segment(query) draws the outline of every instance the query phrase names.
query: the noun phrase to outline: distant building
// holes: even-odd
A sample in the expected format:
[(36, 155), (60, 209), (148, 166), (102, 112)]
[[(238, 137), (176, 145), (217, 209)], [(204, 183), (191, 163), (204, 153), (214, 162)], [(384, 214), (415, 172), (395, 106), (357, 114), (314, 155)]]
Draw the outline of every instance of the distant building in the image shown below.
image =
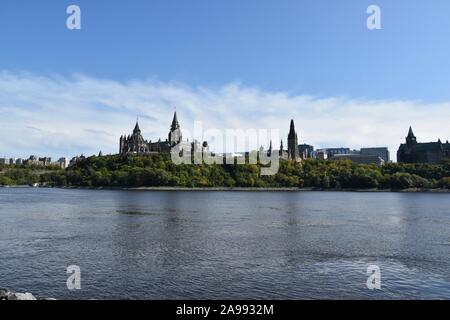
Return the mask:
[(28, 159), (24, 160), (21, 158), (8, 158), (10, 159), (5, 158), (1, 158), (0, 160), (0, 164), (9, 165), (14, 166), (12, 165), (22, 166), (20, 165), (35, 166), (59, 166), (63, 168), (67, 167), (67, 159), (65, 158), (61, 158), (57, 161), (56, 162), (52, 162), (51, 157), (38, 157), (35, 155), (31, 155)]
[[(368, 164), (376, 164), (381, 165), (386, 163), (390, 161), (390, 157), (388, 149), (385, 147), (367, 148), (363, 148), (360, 150), (353, 150), (349, 148), (343, 147), (337, 148), (331, 148), (321, 149), (322, 152), (326, 153), (326, 159), (335, 160), (344, 159), (342, 158), (348, 159), (355, 163)], [(320, 155), (320, 159), (324, 156)], [(316, 151), (316, 156), (318, 154)]]
[[(287, 143), (288, 141), (287, 146), (288, 146), (287, 151), (284, 147), (283, 140), (281, 140), (280, 145), (280, 147), (278, 151), (279, 156), (281, 159), (297, 161), (301, 161), (302, 159), (300, 152), (299, 153), (298, 136), (295, 127), (294, 120), (292, 119), (290, 123), (290, 129), (288, 134)], [(272, 144), (271, 143), (269, 149), (270, 155), (272, 152)]]
[(289, 157), (287, 156), (287, 152), (288, 151), (284, 150), (283, 141), (282, 139), (280, 143), (279, 156), (280, 158), (284, 158), (282, 159)]
[(326, 149), (319, 149), (315, 151), (315, 155), (314, 157), (319, 160), (327, 160), (328, 156), (327, 151)]
[(71, 159), (69, 163), (69, 167), (70, 167), (77, 164), (78, 163), (86, 159), (86, 158), (83, 154), (80, 156), (76, 156)]
[(28, 159), (24, 161), (24, 164), (29, 165), (40, 165), (39, 161), (37, 156), (33, 155), (31, 155)]
[(338, 148), (327, 148), (326, 151), (328, 158), (332, 157), (336, 155), (345, 154), (352, 154), (356, 153), (349, 148), (344, 147), (340, 147)]
[(40, 157), (38, 161), (39, 161), (39, 165), (46, 166), (48, 166), (52, 164), (51, 157)]
[(372, 147), (370, 148), (361, 148), (360, 153), (361, 155), (368, 156), (377, 156), (384, 160), (385, 163), (389, 163), (390, 161), (390, 155), (389, 151), (387, 147)]
[(142, 137), (140, 128), (138, 122), (137, 121), (134, 129), (132, 135), (124, 136), (120, 136), (119, 149), (119, 154), (136, 153), (148, 153), (149, 149), (148, 142)]
[(179, 123), (177, 118), (177, 114), (175, 111), (168, 138), (163, 142), (160, 138), (157, 142), (147, 141), (143, 138), (138, 122), (137, 121), (132, 134), (127, 136), (121, 136), (119, 143), (119, 154), (128, 154), (132, 153), (137, 154), (168, 153), (170, 153), (172, 147), (177, 145), (182, 142), (182, 136)]
[(450, 159), (450, 145), (447, 139), (447, 143), (442, 143), (440, 139), (436, 142), (422, 143), (418, 143), (416, 137), (413, 132), (412, 128), (410, 126), (408, 134), (406, 138), (406, 143), (401, 144), (397, 152), (397, 161), (404, 163), (427, 163), (436, 164), (441, 162), (446, 159)]
[(267, 156), (271, 157), (273, 150), (272, 140), (270, 140), (269, 151), (268, 149)]
[(338, 154), (328, 159), (331, 160), (335, 160), (346, 159), (350, 160), (354, 163), (361, 164), (369, 164), (384, 165), (385, 161), (380, 157), (376, 155), (371, 155), (351, 154)]
[(306, 144), (299, 144), (298, 147), (300, 156), (302, 159), (313, 158), (314, 148), (314, 146)]
[(56, 163), (56, 165), (57, 165), (63, 169), (65, 169), (67, 166), (67, 158), (63, 157), (61, 159), (60, 157)]

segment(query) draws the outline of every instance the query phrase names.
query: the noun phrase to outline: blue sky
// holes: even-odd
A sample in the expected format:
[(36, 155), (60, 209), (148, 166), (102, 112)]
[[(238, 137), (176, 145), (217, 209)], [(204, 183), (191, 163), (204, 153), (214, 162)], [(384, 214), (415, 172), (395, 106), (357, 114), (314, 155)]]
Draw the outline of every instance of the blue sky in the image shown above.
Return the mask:
[[(16, 0), (3, 0), (0, 6), (0, 38), (2, 42), (0, 53), (0, 64), (3, 69), (63, 74), (82, 73), (119, 80), (154, 77), (167, 81), (178, 80), (194, 85), (198, 84), (219, 85), (238, 80), (245, 84), (254, 85), (270, 90), (287, 90), (291, 92), (319, 95), (347, 95), (372, 98), (400, 98), (430, 100), (441, 100), (450, 98), (448, 79), (450, 71), (450, 43), (448, 39), (450, 27), (450, 2), (444, 0), (426, 1), (378, 1), (270, 0), (187, 0), (79, 1), (46, 0), (40, 1)], [(70, 4), (78, 4), (82, 10), (82, 31), (70, 31), (65, 28), (66, 8)], [(374, 2), (382, 9), (382, 31), (369, 31), (366, 27), (366, 7)]]
[[(148, 135), (166, 135), (166, 124), (155, 124), (149, 119), (155, 114), (171, 113), (175, 103), (186, 122), (193, 120), (195, 112), (176, 96), (161, 94), (174, 87), (191, 96), (202, 96), (202, 88), (220, 98), (229, 86), (237, 85), (239, 105), (232, 103), (216, 107), (237, 111), (233, 116), (245, 119), (252, 108), (239, 95), (249, 91), (257, 93), (261, 109), (272, 104), (263, 98), (285, 95), (293, 101), (300, 97), (312, 97), (312, 103), (338, 99), (332, 119), (311, 118), (316, 112), (302, 105), (297, 108), (295, 104), (280, 105), (280, 115), (287, 124), (290, 117), (296, 118), (303, 141), (325, 146), (332, 143), (358, 147), (365, 143), (388, 145), (395, 149), (410, 124), (418, 126), (424, 139), (446, 139), (450, 134), (447, 128), (436, 129), (430, 117), (425, 124), (421, 116), (432, 108), (445, 112), (450, 96), (449, 76), (450, 70), (450, 18), (450, 2), (445, 0), (425, 1), (347, 0), (343, 1), (301, 0), (166, 0), (162, 1), (52, 0), (33, 1), (19, 0), (3, 0), (0, 5), (0, 71), (4, 73), (0, 83), (16, 83), (29, 89), (0, 87), (0, 112), (4, 114), (2, 126), (11, 132), (10, 123), (16, 121), (19, 128), (33, 127), (52, 136), (63, 136), (74, 141), (66, 144), (56, 141), (45, 147), (28, 146), (25, 138), (20, 152), (60, 154), (92, 152), (96, 146), (78, 141), (86, 138), (79, 132), (52, 131), (30, 109), (36, 102), (36, 90), (58, 90), (59, 85), (75, 97), (74, 87), (80, 88), (84, 82), (76, 76), (85, 77), (99, 86), (108, 82), (112, 89), (123, 86), (129, 91), (147, 85), (159, 100), (142, 109), (122, 101), (99, 102), (93, 95), (90, 102), (70, 100), (72, 106), (81, 110), (89, 103), (89, 112), (104, 119), (112, 117), (119, 104), (123, 109), (121, 131), (133, 126), (130, 122), (137, 114), (148, 117)], [(302, 128), (303, 121), (314, 122), (310, 128), (328, 126), (330, 121), (345, 124), (348, 118), (339, 118), (339, 109), (357, 102), (362, 107), (357, 111), (367, 115), (367, 123), (361, 123), (365, 133), (357, 141), (336, 132), (327, 134), (328, 141), (312, 129)], [(392, 138), (379, 141), (371, 137), (381, 128), (374, 125), (378, 120), (371, 121), (372, 111), (364, 108), (375, 104), (394, 112), (390, 106), (405, 103), (414, 107), (400, 109), (406, 114), (393, 116), (399, 120), (389, 128)], [(80, 5), (82, 13), (82, 30), (70, 31), (66, 29), (66, 7), (71, 4)], [(382, 13), (382, 30), (369, 31), (366, 27), (366, 8), (371, 4), (379, 5)], [(110, 135), (109, 140), (98, 140), (98, 149), (115, 150), (109, 143), (116, 140), (118, 122), (109, 122), (102, 130)], [(88, 124), (65, 109), (60, 109), (59, 123), (79, 121), (80, 130), (92, 130), (82, 127)], [(215, 112), (198, 100), (198, 108), (211, 123), (220, 111)], [(0, 145), (0, 153), (19, 156), (13, 145), (4, 143)], [(15, 116), (6, 116), (6, 110), (15, 110)], [(56, 92), (49, 92), (48, 103), (55, 97)], [(40, 104), (40, 113), (50, 112)], [(20, 117), (21, 110), (27, 114), (27, 118)], [(166, 119), (152, 118), (170, 122), (171, 114)], [(34, 115), (37, 123), (29, 123)]]

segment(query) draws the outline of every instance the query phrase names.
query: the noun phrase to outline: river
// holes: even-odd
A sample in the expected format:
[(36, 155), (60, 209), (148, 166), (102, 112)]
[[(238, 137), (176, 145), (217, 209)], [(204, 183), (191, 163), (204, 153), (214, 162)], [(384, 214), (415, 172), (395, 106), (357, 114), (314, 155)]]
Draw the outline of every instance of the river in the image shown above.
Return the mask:
[[(0, 188), (0, 286), (19, 292), (31, 292), (39, 298), (50, 297), (61, 299), (354, 299), (450, 299), (450, 195), (430, 193), (334, 192), (223, 192), (83, 190), (32, 188)], [(67, 267), (73, 265), (80, 266), (81, 290), (68, 290), (66, 282), (68, 278)], [(369, 290), (366, 284), (368, 278), (367, 267), (374, 264), (380, 268), (381, 289)]]

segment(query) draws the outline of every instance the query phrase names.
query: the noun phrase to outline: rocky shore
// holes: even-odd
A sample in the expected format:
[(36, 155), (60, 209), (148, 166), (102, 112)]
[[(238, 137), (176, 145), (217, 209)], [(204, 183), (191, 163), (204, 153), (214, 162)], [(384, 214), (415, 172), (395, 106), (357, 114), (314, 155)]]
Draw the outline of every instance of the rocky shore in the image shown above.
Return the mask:
[(0, 300), (38, 300), (30, 293), (18, 293), (12, 292), (6, 289), (0, 289)]

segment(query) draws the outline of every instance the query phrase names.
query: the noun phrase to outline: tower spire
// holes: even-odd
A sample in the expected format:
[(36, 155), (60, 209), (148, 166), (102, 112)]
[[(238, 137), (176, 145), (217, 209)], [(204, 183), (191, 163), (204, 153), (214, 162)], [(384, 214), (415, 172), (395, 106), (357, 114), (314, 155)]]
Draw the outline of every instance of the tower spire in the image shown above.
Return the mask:
[(291, 118), (290, 128), (288, 136), (288, 155), (290, 160), (297, 161), (299, 158), (298, 143), (298, 139), (297, 134), (295, 130), (294, 120), (292, 119)]
[(177, 117), (177, 113), (178, 112), (174, 111), (174, 115), (173, 120), (171, 126), (171, 131), (173, 131), (180, 128), (180, 127)]
[(173, 146), (181, 142), (182, 140), (182, 136), (179, 123), (177, 118), (177, 114), (175, 110), (174, 114), (170, 130), (168, 138), (168, 140), (171, 146)]
[(414, 132), (413, 134), (412, 126), (409, 127), (408, 136), (406, 137), (414, 137)]
[(135, 127), (133, 131), (133, 133), (139, 133), (141, 132), (138, 121), (138, 118), (137, 118)]
[(406, 145), (410, 148), (416, 145), (417, 144), (417, 140), (414, 134), (411, 125), (409, 128), (408, 134), (406, 138)]

